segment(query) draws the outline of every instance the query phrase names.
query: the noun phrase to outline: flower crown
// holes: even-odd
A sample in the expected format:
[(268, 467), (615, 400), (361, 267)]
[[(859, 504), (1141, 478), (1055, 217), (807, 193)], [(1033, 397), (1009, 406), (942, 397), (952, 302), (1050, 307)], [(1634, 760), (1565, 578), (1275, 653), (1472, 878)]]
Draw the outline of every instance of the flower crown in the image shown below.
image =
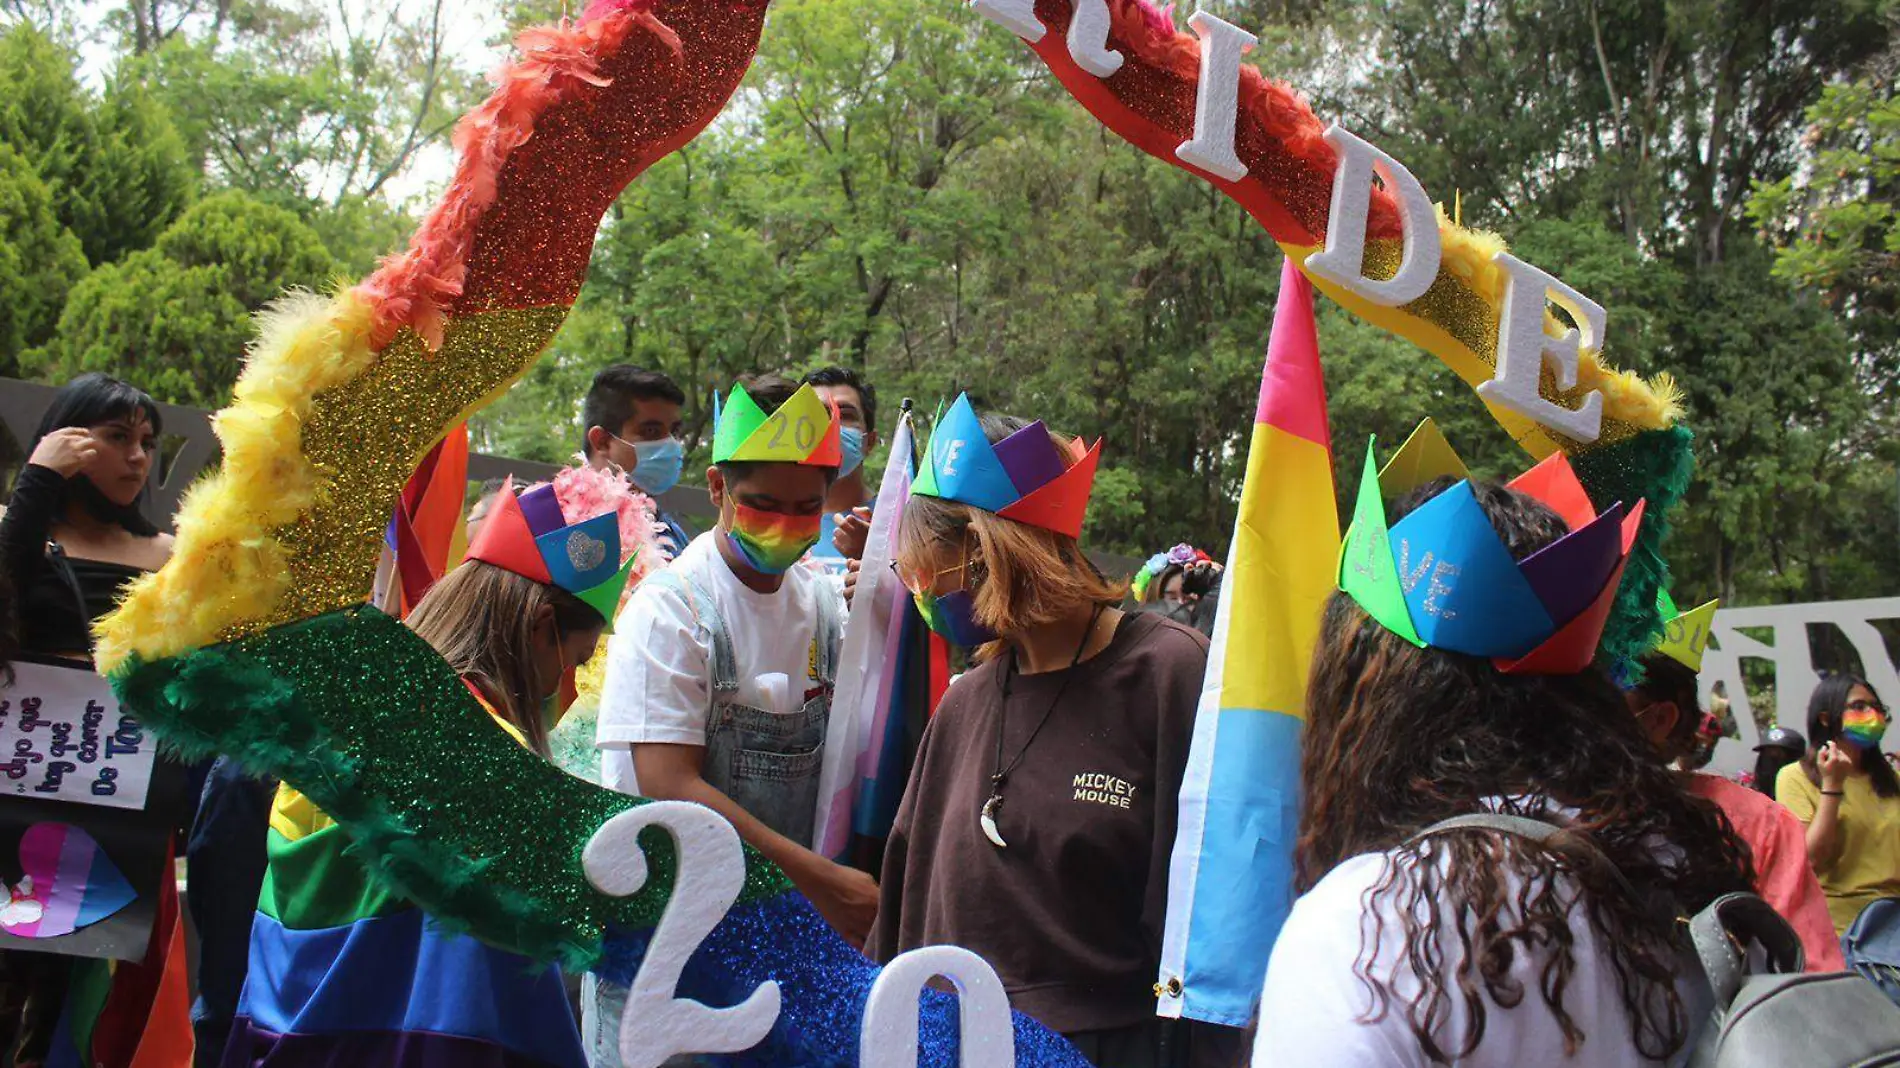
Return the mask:
[(926, 453), (926, 460), (911, 494), (959, 502), (1015, 521), (1079, 538), (1099, 459), (1101, 441), (1066, 458), (1039, 419), (993, 444), (988, 440), (967, 394), (962, 394), (936, 422)]
[(606, 510), (578, 522), (567, 523), (554, 484), (543, 483), (517, 494), (511, 481), (503, 486), (471, 544), (466, 559), (482, 561), (569, 592), (598, 611), (611, 630), (621, 596), (633, 569), (634, 554), (622, 560), (619, 510)]
[(843, 460), (840, 417), (836, 408), (822, 400), (808, 382), (769, 415), (751, 398), (743, 386), (736, 384), (724, 403), (714, 394), (715, 422), (712, 462), (780, 462), (822, 467), (839, 467)]
[[(1352, 524), (1342, 549), (1338, 586), (1383, 626), (1417, 645), (1491, 658), (1501, 672), (1521, 674), (1574, 674), (1591, 665), (1640, 523), (1644, 504), (1626, 509), (1621, 501), (1598, 513), (1563, 453), (1555, 453), (1507, 485), (1551, 507), (1571, 532), (1520, 561), (1512, 557), (1476, 498), (1465, 466), (1430, 419), (1425, 421), (1381, 470), (1370, 446)], [(1385, 503), (1441, 475), (1462, 479), (1388, 528)]]

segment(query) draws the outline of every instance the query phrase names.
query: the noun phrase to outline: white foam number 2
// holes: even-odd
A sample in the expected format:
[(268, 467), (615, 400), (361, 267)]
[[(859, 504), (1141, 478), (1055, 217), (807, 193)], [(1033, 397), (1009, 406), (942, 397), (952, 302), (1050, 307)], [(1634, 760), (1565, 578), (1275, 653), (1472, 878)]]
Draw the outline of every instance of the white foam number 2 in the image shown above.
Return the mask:
[(960, 1068), (1012, 1068), (1015, 1062), (1011, 1013), (1007, 995), (997, 974), (982, 958), (967, 949), (951, 946), (930, 946), (903, 953), (883, 969), (873, 985), (863, 1015), (860, 1046), (860, 1068), (917, 1068), (919, 1047), (919, 1005), (926, 983), (939, 976), (949, 979), (958, 991), (959, 1005)]
[(675, 839), (679, 860), (675, 885), (627, 997), (620, 1033), (620, 1052), (625, 1068), (656, 1068), (669, 1058), (682, 1053), (729, 1053), (747, 1050), (764, 1040), (781, 1012), (781, 992), (777, 982), (767, 981), (736, 1007), (717, 1009), (675, 995), (684, 964), (739, 897), (744, 881), (744, 855), (737, 833), (728, 822), (708, 808), (687, 802), (658, 801), (623, 812), (604, 823), (588, 842), (582, 856), (585, 875), (598, 890), (613, 897), (635, 894), (646, 882), (649, 870), (636, 836), (648, 826), (660, 826)]

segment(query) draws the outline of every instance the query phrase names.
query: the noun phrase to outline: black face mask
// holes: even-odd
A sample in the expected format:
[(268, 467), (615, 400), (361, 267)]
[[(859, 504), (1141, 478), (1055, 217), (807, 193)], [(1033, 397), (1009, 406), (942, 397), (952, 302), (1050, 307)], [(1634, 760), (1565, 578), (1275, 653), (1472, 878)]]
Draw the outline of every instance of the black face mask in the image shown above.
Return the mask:
[(117, 525), (138, 536), (149, 537), (157, 535), (158, 530), (144, 515), (138, 506), (143, 494), (129, 505), (121, 505), (108, 498), (86, 475), (78, 475), (68, 482), (68, 493), (96, 520)]

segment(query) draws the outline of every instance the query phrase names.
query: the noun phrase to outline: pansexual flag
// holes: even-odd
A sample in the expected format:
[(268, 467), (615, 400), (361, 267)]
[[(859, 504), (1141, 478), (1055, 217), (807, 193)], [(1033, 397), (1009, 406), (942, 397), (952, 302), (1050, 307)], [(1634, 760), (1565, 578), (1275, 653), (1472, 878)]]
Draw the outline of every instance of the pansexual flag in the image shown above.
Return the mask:
[(1311, 285), (1289, 259), (1283, 267), (1234, 537), (1188, 763), (1181, 791), (1158, 990), (1160, 1015), (1244, 1027), (1253, 1015), (1273, 943), (1293, 901), (1293, 855), (1300, 793), (1298, 760), (1307, 676), (1324, 603), (1334, 586), (1340, 549), (1324, 385), (1319, 364)]

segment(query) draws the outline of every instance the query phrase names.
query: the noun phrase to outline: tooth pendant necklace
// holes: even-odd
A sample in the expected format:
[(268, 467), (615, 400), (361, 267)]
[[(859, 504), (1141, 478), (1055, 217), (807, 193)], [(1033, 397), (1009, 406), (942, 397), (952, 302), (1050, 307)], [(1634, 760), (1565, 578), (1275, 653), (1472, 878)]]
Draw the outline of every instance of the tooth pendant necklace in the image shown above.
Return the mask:
[(1023, 744), (1007, 764), (1002, 761), (1008, 714), (1008, 705), (1015, 673), (1016, 654), (1013, 649), (1003, 672), (1002, 695), (997, 732), (990, 795), (980, 808), (979, 827), (986, 840), (1001, 850), (1008, 846), (1000, 831), (997, 821), (1005, 802), (1003, 794), (1009, 775), (1020, 763), (1059, 705), (1074, 675), (1074, 671), (1087, 647), (1105, 607), (1098, 604), (1095, 608), (1074, 653), (1066, 674), (1052, 701)]

